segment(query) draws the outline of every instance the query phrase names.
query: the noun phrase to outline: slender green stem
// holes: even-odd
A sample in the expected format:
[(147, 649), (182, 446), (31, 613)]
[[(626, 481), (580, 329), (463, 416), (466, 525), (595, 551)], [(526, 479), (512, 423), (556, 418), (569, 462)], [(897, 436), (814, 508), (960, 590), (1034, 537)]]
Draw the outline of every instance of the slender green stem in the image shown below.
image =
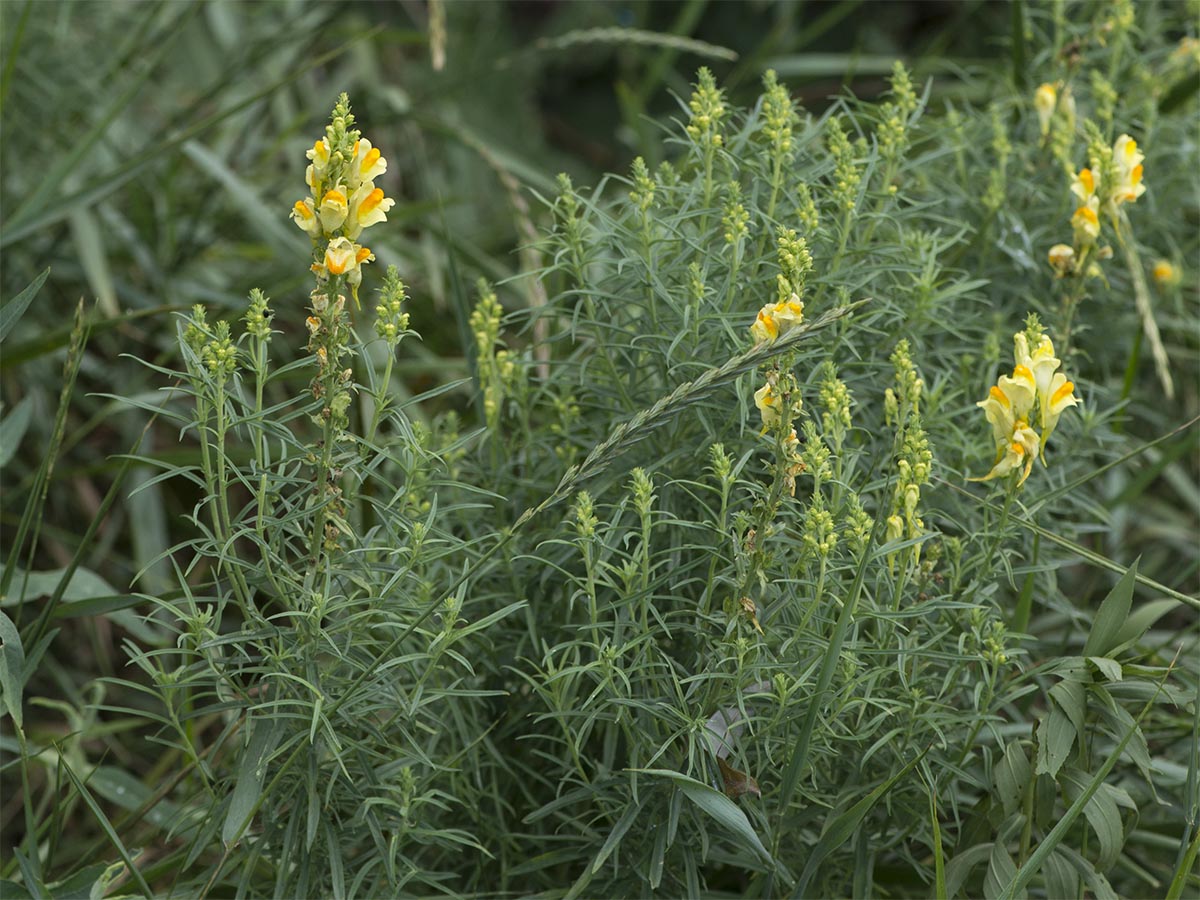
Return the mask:
[(366, 439), (367, 444), (373, 444), (378, 427), (386, 410), (388, 398), (388, 390), (394, 365), (395, 347), (389, 344), (389, 351), (385, 366), (385, 370), (374, 398), (374, 410)]

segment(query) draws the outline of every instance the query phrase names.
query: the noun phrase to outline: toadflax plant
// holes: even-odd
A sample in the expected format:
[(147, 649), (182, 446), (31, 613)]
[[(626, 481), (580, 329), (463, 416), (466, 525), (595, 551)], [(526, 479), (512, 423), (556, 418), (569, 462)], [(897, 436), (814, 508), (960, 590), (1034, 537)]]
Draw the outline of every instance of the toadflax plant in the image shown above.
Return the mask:
[[(387, 173), (387, 161), (359, 131), (344, 94), (323, 137), (308, 152), (310, 197), (295, 204), (291, 217), (312, 239), (313, 288), (306, 313), (296, 301), (273, 308), (261, 291), (252, 291), (243, 323), (211, 322), (199, 306), (180, 324), (181, 390), (192, 402), (191, 414), (176, 414), (203, 451), (200, 469), (171, 472), (198, 484), (203, 497), (191, 516), (199, 536), (172, 553), (187, 590), (179, 602), (158, 601), (175, 617), (176, 647), (131, 655), (155, 686), (165, 752), (177, 759), (176, 790), (180, 813), (170, 832), (181, 848), (148, 873), (185, 895), (202, 895), (218, 889), (281, 896), (376, 896), (443, 889), (450, 875), (433, 862), (440, 855), (450, 868), (463, 847), (482, 853), (478, 839), (460, 824), (473, 787), (450, 788), (441, 778), (478, 750), (474, 707), (496, 691), (469, 684), (485, 629), (523, 604), (475, 613), (477, 601), (453, 590), (444, 557), (469, 558), (461, 539), (445, 530), (434, 513), (427, 472), (439, 463), (391, 391), (392, 361), (410, 332), (407, 291), (394, 266), (383, 275), (370, 323), (354, 323), (350, 301), (371, 290), (365, 267), (375, 256), (362, 243), (366, 229), (384, 224), (392, 202), (375, 183)], [(307, 355), (285, 369), (273, 368), (269, 352), (282, 326), (307, 334)], [(387, 352), (380, 371), (367, 349), (375, 343)], [(419, 866), (402, 847), (429, 847)], [(267, 397), (302, 385), (307, 388), (268, 405)]]
[[(308, 296), (269, 299), (260, 289), (228, 320), (198, 306), (178, 321), (179, 369), (157, 368), (180, 439), (197, 445), (197, 466), (158, 465), (190, 499), (186, 539), (168, 551), (175, 588), (143, 598), (174, 644), (125, 640), (134, 675), (108, 683), (138, 706), (97, 705), (135, 720), (162, 750), (142, 812), (117, 825), (108, 864), (167, 896), (1042, 896), (1185, 895), (1196, 850), (1196, 600), (1182, 589), (1188, 565), (1136, 559), (1157, 538), (1134, 532), (1104, 544), (1123, 502), (1182, 456), (1173, 443), (1196, 402), (1140, 359), (1174, 346), (1194, 373), (1194, 345), (1183, 329), (1185, 177), (1159, 148), (1183, 141), (1184, 125), (1158, 113), (1154, 76), (1184, 67), (1167, 46), (1140, 47), (1135, 8), (1118, 2), (1077, 23), (1083, 7), (1059, 5), (1028, 27), (1040, 47), (1017, 82), (979, 76), (986, 109), (950, 102), (897, 62), (877, 103), (840, 95), (820, 109), (802, 109), (778, 72), (763, 72), (761, 93), (743, 104), (703, 68), (654, 151), (592, 185), (561, 175), (532, 218), (519, 276), (469, 288), (474, 262), (456, 256), (444, 311), (409, 290), (434, 276), (372, 265), (389, 257), (389, 164), (340, 97), (324, 135), (307, 150), (306, 194), (289, 212), (312, 250), (295, 249)], [(457, 321), (455, 357), (408, 383), (416, 326)]]

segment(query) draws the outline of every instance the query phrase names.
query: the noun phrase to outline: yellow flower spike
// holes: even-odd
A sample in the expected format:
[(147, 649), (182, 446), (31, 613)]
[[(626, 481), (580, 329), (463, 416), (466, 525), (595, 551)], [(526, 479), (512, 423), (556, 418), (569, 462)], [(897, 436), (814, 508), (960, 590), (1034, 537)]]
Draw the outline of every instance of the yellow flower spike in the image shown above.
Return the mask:
[(319, 212), (322, 228), (326, 234), (331, 234), (341, 227), (346, 220), (349, 210), (346, 195), (342, 189), (331, 189), (324, 194), (321, 200)]
[(1035, 90), (1034, 105), (1038, 116), (1041, 134), (1045, 136), (1049, 133), (1051, 121), (1057, 104), (1057, 92), (1054, 86), (1048, 83), (1044, 83)]
[(393, 199), (385, 197), (382, 189), (376, 188), (371, 182), (366, 182), (354, 191), (351, 197), (348, 217), (346, 221), (346, 235), (352, 239), (357, 239), (364, 229), (378, 223), (386, 221), (386, 213), (396, 204)]
[(324, 264), (329, 273), (335, 275), (342, 275), (352, 268), (357, 267), (356, 250), (356, 245), (343, 236), (331, 241), (326, 249)]
[(373, 148), (369, 140), (362, 138), (355, 143), (351, 159), (348, 168), (347, 177), (351, 187), (356, 188), (364, 183), (372, 181), (387, 171), (387, 162), (378, 149)]
[(321, 227), (316, 215), (312, 200), (307, 198), (295, 203), (289, 217), (296, 222), (297, 226), (313, 237), (318, 237), (321, 233)]

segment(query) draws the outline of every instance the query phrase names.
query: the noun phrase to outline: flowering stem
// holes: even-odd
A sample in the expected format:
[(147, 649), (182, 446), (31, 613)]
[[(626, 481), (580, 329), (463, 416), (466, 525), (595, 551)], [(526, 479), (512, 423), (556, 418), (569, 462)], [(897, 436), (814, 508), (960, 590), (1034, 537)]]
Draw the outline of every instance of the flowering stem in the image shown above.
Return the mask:
[(989, 577), (994, 565), (994, 557), (1004, 536), (1008, 521), (1012, 503), (1018, 490), (1015, 473), (1009, 475), (1005, 499), (998, 522), (991, 528), (992, 538), (987, 550), (983, 557), (984, 563), (983, 578)]
[[(227, 425), (225, 418), (225, 379), (219, 376), (217, 383), (216, 402), (216, 443), (215, 447), (217, 479), (217, 495), (218, 533), (232, 556), (234, 547), (233, 543), (232, 522), (228, 506), (228, 481), (225, 448)], [(254, 608), (249, 595), (249, 589), (241, 570), (235, 563), (229, 566), (231, 581), (244, 609), (249, 610)]]
[(1071, 291), (1064, 295), (1063, 302), (1063, 325), (1061, 343), (1061, 353), (1064, 360), (1069, 358), (1070, 343), (1074, 313), (1085, 291), (1086, 283), (1086, 265), (1092, 248), (1089, 244), (1082, 249), (1076, 268), (1078, 275)]
[[(714, 589), (716, 570), (719, 556), (715, 547), (711, 557), (705, 592), (701, 602), (700, 613), (700, 620), (703, 621), (707, 616), (710, 610)], [(721, 502), (718, 516), (717, 531), (723, 541), (726, 535), (728, 512), (728, 505), (730, 484), (727, 479), (721, 478)]]
[(821, 604), (826, 576), (827, 564), (827, 557), (821, 553), (819, 565), (818, 577), (811, 603), (808, 610), (804, 614), (796, 630), (797, 639), (803, 633), (810, 620)]
[(375, 406), (371, 421), (366, 438), (366, 443), (370, 446), (374, 441), (378, 427), (385, 412), (388, 395), (388, 389), (393, 368), (395, 352), (395, 346), (389, 344), (389, 353), (385, 365), (384, 373), (374, 397)]

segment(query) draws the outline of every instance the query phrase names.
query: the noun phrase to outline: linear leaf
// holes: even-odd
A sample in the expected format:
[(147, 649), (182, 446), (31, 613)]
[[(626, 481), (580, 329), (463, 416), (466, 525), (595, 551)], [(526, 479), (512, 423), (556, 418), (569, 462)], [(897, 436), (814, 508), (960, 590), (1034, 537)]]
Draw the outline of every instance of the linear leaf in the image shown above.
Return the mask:
[(251, 738), (242, 758), (235, 786), (222, 830), (222, 840), (227, 845), (237, 840), (248, 826), (260, 799), (267, 770), (267, 762), (281, 735), (278, 719), (264, 716), (255, 720)]
[(774, 867), (774, 861), (742, 810), (738, 805), (723, 794), (696, 780), (679, 772), (661, 769), (632, 769), (627, 771), (668, 778), (678, 786), (685, 796), (718, 822), (740, 840), (742, 844), (751, 849), (765, 862)]
[(1085, 645), (1082, 656), (1106, 656), (1111, 649), (1117, 645), (1119, 636), (1129, 617), (1135, 580), (1137, 575), (1138, 562), (1136, 559), (1102, 602)]
[(49, 266), (38, 276), (19, 294), (0, 309), (0, 343), (4, 340), (24, 313), (46, 280), (50, 272)]

